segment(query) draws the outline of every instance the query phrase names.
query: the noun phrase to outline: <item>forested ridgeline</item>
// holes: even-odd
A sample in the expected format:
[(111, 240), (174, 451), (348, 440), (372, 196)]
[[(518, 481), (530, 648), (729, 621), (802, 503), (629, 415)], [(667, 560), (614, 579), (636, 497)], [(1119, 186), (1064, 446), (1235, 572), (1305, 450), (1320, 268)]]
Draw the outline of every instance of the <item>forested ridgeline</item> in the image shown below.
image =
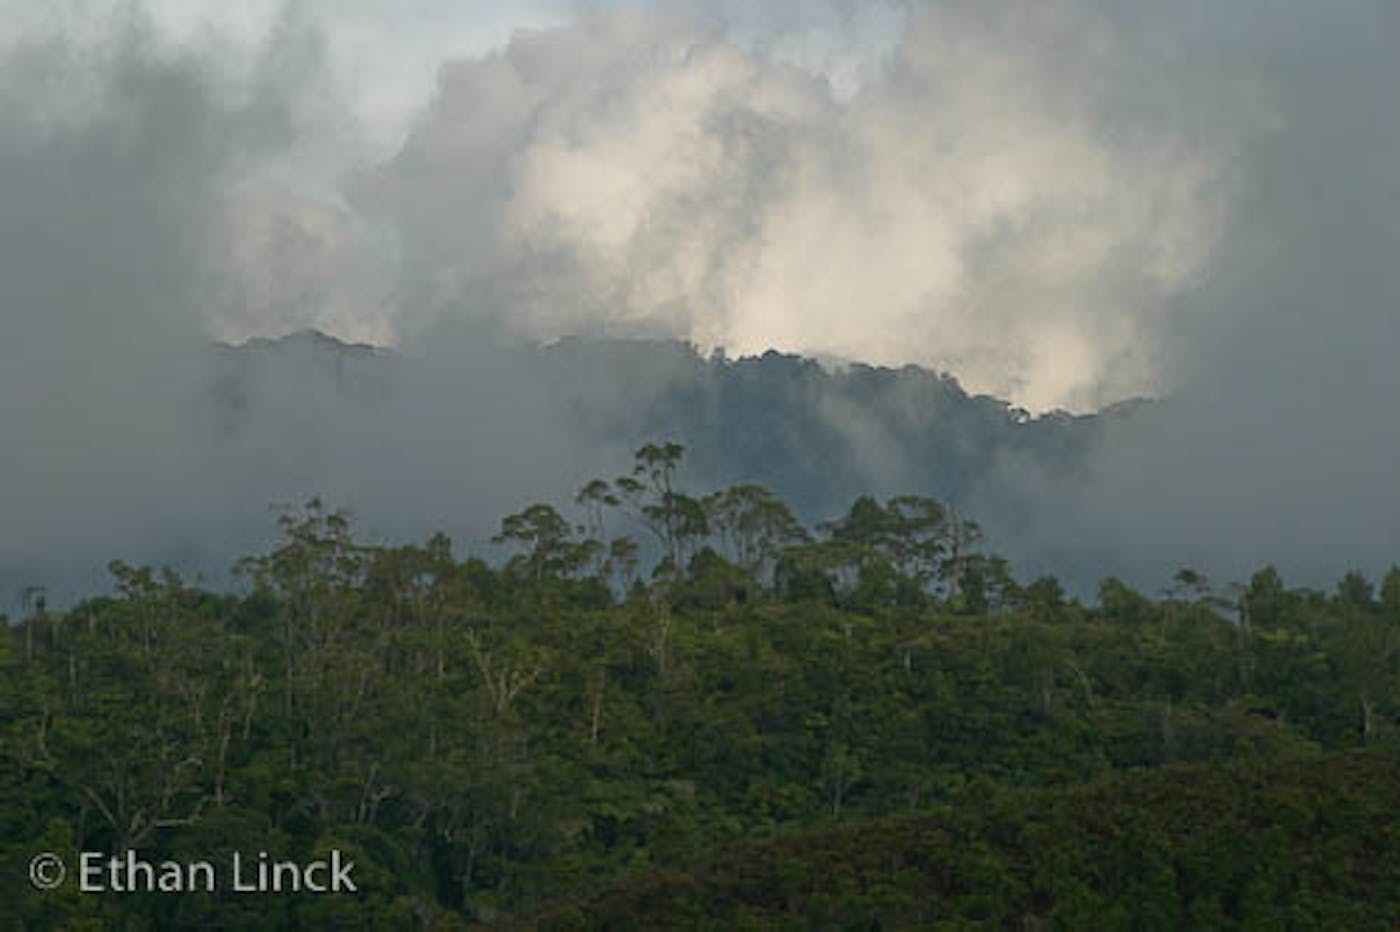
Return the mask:
[[(450, 928), (476, 921), (653, 926), (793, 922), (872, 928), (949, 919), (1084, 927), (1085, 916), (1141, 927), (1266, 922), (1344, 926), (1400, 915), (1400, 875), (1393, 852), (1400, 689), (1400, 570), (1375, 588), (1351, 573), (1330, 594), (1289, 588), (1267, 567), (1242, 586), (1216, 588), (1186, 569), (1155, 597), (1105, 579), (1092, 606), (1067, 597), (1051, 577), (1025, 582), (983, 548), (974, 522), (930, 498), (860, 499), (841, 518), (809, 530), (775, 496), (753, 485), (692, 497), (679, 485), (680, 446), (646, 445), (629, 476), (587, 483), (567, 509), (537, 504), (504, 519), (498, 541), (514, 554), (502, 565), (455, 557), (442, 536), (416, 547), (362, 544), (347, 517), (315, 503), (281, 516), (281, 544), (241, 563), (244, 592), (204, 592), (169, 572), (114, 563), (115, 593), (51, 612), (34, 592), (0, 648), (0, 865), (20, 928), (172, 927)], [(216, 859), (241, 850), (303, 860), (334, 848), (355, 859), (358, 893), (337, 895), (81, 894), (72, 884), (41, 894), (22, 881), (36, 852), (139, 851), (146, 860)]]
[[(687, 471), (722, 486), (741, 481), (762, 483), (806, 515), (834, 515), (862, 493), (914, 491), (981, 503), (981, 508), (1026, 508), (1003, 470), (1012, 463), (1029, 468), (1044, 482), (1074, 484), (1082, 474), (1093, 446), (1115, 425), (1171, 403), (1132, 401), (1080, 416), (1057, 411), (1035, 416), (1000, 399), (967, 393), (954, 377), (911, 365), (896, 369), (855, 364), (824, 365), (813, 359), (771, 351), (756, 357), (701, 356), (693, 346), (680, 341), (568, 337), (548, 345), (498, 346), (499, 340), (486, 333), (473, 335), (471, 344), (491, 344), (491, 371), (519, 386), (552, 386), (551, 401), (533, 413), (561, 434), (575, 431), (587, 449), (631, 449), (662, 435), (687, 444)], [(293, 446), (311, 437), (330, 444), (334, 425), (350, 420), (358, 431), (379, 431), (398, 405), (434, 404), (435, 394), (419, 395), (428, 376), (425, 360), (382, 349), (349, 344), (312, 331), (215, 349), (208, 361), (210, 414), (227, 436), (268, 429), (291, 433)], [(301, 386), (297, 391), (272, 392), (267, 386)], [(419, 441), (434, 446), (442, 441), (426, 436)]]

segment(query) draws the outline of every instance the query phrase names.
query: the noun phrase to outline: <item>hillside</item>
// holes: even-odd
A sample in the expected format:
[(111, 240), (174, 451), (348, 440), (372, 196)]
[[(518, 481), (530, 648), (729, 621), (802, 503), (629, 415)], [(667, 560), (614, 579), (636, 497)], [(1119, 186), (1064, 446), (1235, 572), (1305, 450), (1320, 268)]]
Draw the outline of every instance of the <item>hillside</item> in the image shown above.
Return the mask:
[(1267, 764), (1245, 761), (1224, 768), (1175, 767), (1156, 773), (1137, 773), (1084, 786), (1020, 792), (971, 791), (935, 814), (904, 816), (728, 846), (712, 860), (642, 873), (574, 903), (562, 903), (501, 928), (582, 929), (714, 928), (868, 929), (958, 927), (1109, 929), (1250, 928), (1389, 929), (1400, 912), (1400, 855), (1394, 842), (1400, 826), (1400, 755), (1366, 750)]
[(1290, 588), (1267, 566), (1239, 590), (1218, 591), (1189, 569), (1156, 601), (1110, 577), (1089, 606), (1067, 596), (1054, 577), (1027, 578), (983, 546), (969, 518), (928, 497), (858, 498), (832, 523), (805, 527), (772, 492), (749, 484), (693, 495), (679, 489), (684, 449), (648, 443), (627, 476), (587, 483), (578, 510), (538, 502), (499, 521), (504, 563), (459, 555), (442, 535), (408, 547), (363, 542), (348, 517), (315, 501), (281, 514), (276, 544), (241, 562), (238, 592), (208, 591), (169, 572), (113, 562), (114, 595), (95, 595), (60, 613), (32, 598), (0, 647), (0, 800), (0, 872), (19, 877), (36, 852), (133, 852), (152, 860), (227, 862), (240, 852), (304, 861), (338, 852), (356, 863), (361, 886), (346, 895), (253, 897), (219, 889), (169, 897), (148, 890), (115, 897), (28, 889), (3, 903), (27, 929), (108, 926), (455, 928), (477, 921), (660, 927), (789, 921), (868, 928), (965, 919), (1159, 925), (1277, 922), (1350, 928), (1400, 914), (1395, 858), (1386, 844), (1399, 808), (1394, 754), (1400, 740), (1400, 568), (1379, 586), (1351, 573), (1330, 594)]

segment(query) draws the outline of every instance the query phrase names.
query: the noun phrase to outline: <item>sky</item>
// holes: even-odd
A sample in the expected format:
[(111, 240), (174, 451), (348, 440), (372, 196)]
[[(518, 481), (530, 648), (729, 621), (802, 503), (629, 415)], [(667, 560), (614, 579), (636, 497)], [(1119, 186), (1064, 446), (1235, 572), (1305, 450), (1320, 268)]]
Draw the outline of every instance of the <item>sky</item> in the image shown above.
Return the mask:
[[(1400, 370), (1400, 178), (1400, 7), (1382, 0), (1114, 3), (1085, 0), (713, 3), (525, 2), (24, 2), (0, 1), (0, 561), (14, 578), (60, 551), (75, 563), (156, 541), (217, 539), (243, 525), (250, 500), (323, 484), (428, 522), (432, 505), (391, 487), (392, 464), (353, 439), (364, 424), (324, 425), (320, 448), (303, 442), (294, 469), (267, 452), (285, 437), (217, 437), (197, 404), (205, 346), (309, 328), (399, 349), (441, 368), (438, 396), (408, 392), (396, 417), (441, 428), (404, 439), (424, 452), (417, 487), (442, 491), (466, 468), (483, 503), (565, 480), (484, 450), (525, 443), (539, 463), (609, 461), (562, 422), (544, 388), (495, 370), (490, 398), (513, 398), (510, 416), (492, 410), (454, 352), (491, 356), (450, 336), (464, 322), (536, 342), (572, 334), (674, 337), (739, 356), (775, 348), (830, 361), (925, 365), (1032, 411), (1087, 411), (1140, 395), (1167, 401), (1104, 438), (1082, 486), (1043, 489), (1033, 512), (1001, 522), (1010, 549), (1043, 566), (1099, 564), (1143, 577), (1175, 561), (1235, 575), (1269, 560), (1309, 580), (1355, 565), (1376, 573), (1399, 557)], [(1047, 481), (1032, 463), (1006, 463), (1002, 480), (1033, 491)], [(517, 436), (520, 411), (555, 435)], [(453, 424), (476, 432), (472, 442), (441, 440)]]

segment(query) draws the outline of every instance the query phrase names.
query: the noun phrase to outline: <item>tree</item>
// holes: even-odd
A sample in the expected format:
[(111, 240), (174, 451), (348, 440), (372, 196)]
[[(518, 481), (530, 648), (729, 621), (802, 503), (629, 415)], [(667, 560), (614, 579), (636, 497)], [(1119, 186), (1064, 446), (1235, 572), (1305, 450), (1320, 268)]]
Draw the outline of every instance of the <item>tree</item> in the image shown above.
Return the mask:
[(964, 559), (962, 574), (962, 590), (960, 610), (969, 614), (1000, 614), (1008, 603), (1018, 597), (1018, 588), (1011, 575), (1008, 563), (1003, 558), (972, 553)]
[(1184, 600), (1188, 598), (1192, 601), (1198, 602), (1206, 598), (1211, 590), (1205, 575), (1189, 567), (1182, 567), (1172, 577), (1172, 584), (1168, 589), (1168, 598)]
[(1384, 578), (1381, 588), (1381, 605), (1384, 616), (1392, 623), (1400, 623), (1400, 566), (1392, 566)]
[(1115, 577), (1107, 577), (1099, 583), (1098, 598), (1100, 607), (1105, 616), (1115, 622), (1127, 624), (1141, 624), (1149, 621), (1155, 612), (1152, 602), (1145, 596)]
[(706, 497), (704, 503), (710, 528), (719, 536), (721, 545), (738, 565), (758, 576), (766, 569), (770, 569), (784, 547), (809, 540), (808, 533), (783, 502), (762, 486), (748, 484), (734, 486)]
[[(298, 702), (296, 680), (306, 657), (332, 645), (352, 615), (348, 605), (367, 565), (367, 549), (358, 544), (351, 534), (349, 518), (342, 511), (328, 511), (320, 498), (312, 498), (300, 509), (283, 509), (276, 520), (283, 537), (281, 545), (270, 554), (240, 561), (236, 571), (252, 579), (256, 588), (272, 593), (281, 602), (284, 709), (289, 719)], [(289, 743), (289, 752), (295, 759), (296, 741)], [(321, 678), (312, 676), (313, 683)]]
[(575, 496), (575, 503), (584, 509), (585, 516), (583, 530), (589, 540), (596, 541), (598, 545), (595, 550), (596, 570), (604, 574), (608, 573), (607, 557), (609, 549), (609, 544), (606, 521), (606, 510), (619, 507), (621, 499), (606, 480), (595, 478), (583, 486)]
[[(939, 571), (943, 555), (949, 552), (949, 542), (945, 511), (941, 504), (929, 497), (906, 495), (892, 498), (885, 509), (891, 518), (887, 545), (897, 566), (921, 586), (929, 584)], [(963, 535), (970, 535), (972, 531), (962, 528)], [(964, 536), (962, 543), (968, 545), (968, 537)]]
[(673, 442), (663, 444), (649, 443), (637, 450), (632, 475), (618, 478), (614, 483), (620, 502), (628, 506), (632, 517), (648, 529), (658, 541), (663, 557), (655, 574), (666, 579), (675, 579), (685, 564), (694, 543), (708, 534), (708, 523), (704, 506), (700, 501), (677, 491), (674, 484), (674, 476), (684, 453), (684, 446)]
[(1262, 628), (1275, 627), (1281, 623), (1288, 600), (1288, 594), (1279, 575), (1274, 567), (1270, 565), (1256, 572), (1251, 578), (1243, 600), (1244, 607), (1251, 626)]
[(1061, 613), (1065, 605), (1064, 592), (1058, 580), (1053, 575), (1044, 575), (1036, 579), (1022, 589), (1021, 597), (1025, 605), (1039, 622), (1049, 620)]
[(810, 552), (839, 577), (855, 574), (855, 590), (861, 601), (913, 601), (937, 575), (946, 546), (943, 507), (931, 498), (909, 495), (892, 498), (884, 506), (869, 496), (858, 497), (844, 517), (822, 526), (831, 537)]
[(624, 593), (630, 589), (635, 582), (640, 555), (640, 549), (637, 543), (630, 537), (623, 536), (615, 538), (610, 542), (608, 552), (608, 570), (617, 578), (618, 584)]
[(1370, 610), (1374, 605), (1374, 587), (1360, 572), (1351, 571), (1346, 573), (1337, 586), (1337, 599), (1342, 605), (1361, 610)]
[(575, 502), (585, 509), (586, 515), (585, 528), (590, 537), (602, 541), (606, 541), (605, 509), (618, 507), (620, 499), (606, 480), (595, 478), (582, 487), (575, 496)]
[(1346, 620), (1336, 647), (1337, 660), (1355, 690), (1361, 718), (1361, 741), (1365, 744), (1372, 742), (1379, 707), (1394, 695), (1397, 672), (1400, 672), (1400, 628), (1367, 614), (1356, 614)]
[[(947, 511), (945, 538), (946, 557), (940, 565), (940, 577), (945, 585), (945, 600), (950, 603), (956, 602), (969, 570), (970, 563), (976, 556), (974, 549), (981, 539), (981, 529), (976, 523), (965, 518), (955, 508), (949, 507)], [(979, 572), (977, 583), (984, 582), (985, 576)], [(975, 601), (982, 602), (980, 595)]]
[(474, 601), (475, 595), (470, 588), (458, 585), (460, 575), (451, 554), (451, 540), (438, 532), (423, 546), (388, 547), (371, 550), (364, 586), (367, 599), (386, 606), (384, 617), (386, 644), (395, 655), (404, 652), (407, 640), (421, 638), (421, 633), (431, 629), (432, 663), (440, 680), (446, 673), (446, 603), (452, 599), (460, 604)]
[(513, 559), (512, 564), (527, 578), (538, 584), (548, 577), (567, 576), (574, 573), (593, 557), (595, 549), (586, 542), (576, 541), (574, 537), (575, 528), (552, 506), (545, 504), (534, 504), (519, 513), (508, 516), (502, 520), (500, 533), (493, 537), (493, 542), (514, 545), (525, 549), (525, 553)]

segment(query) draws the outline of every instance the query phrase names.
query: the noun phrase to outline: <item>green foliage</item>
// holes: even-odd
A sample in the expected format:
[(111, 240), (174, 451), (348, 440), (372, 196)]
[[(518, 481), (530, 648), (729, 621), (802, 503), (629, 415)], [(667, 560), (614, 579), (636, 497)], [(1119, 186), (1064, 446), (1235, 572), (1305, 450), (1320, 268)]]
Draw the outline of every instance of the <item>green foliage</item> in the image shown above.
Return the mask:
[(1384, 578), (1381, 589), (1381, 607), (1386, 618), (1392, 623), (1400, 623), (1400, 567), (1392, 566)]
[[(1239, 593), (1240, 619), (1226, 618), (1203, 577), (1183, 574), (1161, 602), (1107, 579), (1093, 608), (1074, 602), (1050, 576), (1019, 586), (1004, 561), (979, 550), (975, 525), (928, 498), (863, 499), (815, 534), (765, 489), (747, 484), (700, 496), (682, 491), (677, 444), (642, 447), (633, 475), (584, 486), (578, 521), (544, 503), (505, 518), (499, 540), (515, 551), (503, 567), (457, 557), (440, 534), (420, 546), (370, 547), (355, 538), (349, 518), (318, 503), (280, 515), (281, 542), (240, 565), (249, 585), (240, 595), (200, 591), (171, 573), (113, 562), (114, 592), (55, 613), (34, 595), (0, 647), (0, 863), (15, 878), (37, 851), (138, 851), (147, 860), (223, 857), (240, 850), (302, 860), (333, 848), (352, 853), (364, 885), (346, 897), (94, 896), (25, 890), (5, 903), (27, 927), (456, 928), (480, 920), (625, 927), (795, 925), (878, 927), (956, 923), (1160, 928), (1241, 924), (1352, 927), (1400, 910), (1393, 860), (1376, 846), (1400, 804), (1390, 770), (1400, 738), (1400, 640), (1393, 572), (1379, 591), (1345, 580), (1334, 598), (1291, 590), (1268, 568)], [(651, 533), (650, 549), (619, 533), (618, 521), (637, 521)], [(1183, 763), (1193, 769), (1125, 779), (1133, 771)]]
[(935, 811), (727, 845), (718, 855), (693, 865), (648, 871), (588, 896), (559, 904), (527, 918), (528, 927), (546, 929), (701, 927), (706, 928), (958, 928), (983, 924), (1001, 928), (1142, 929), (1213, 928), (1385, 928), (1394, 922), (1400, 885), (1400, 852), (1394, 847), (1395, 801), (1400, 795), (1400, 756), (1369, 751), (1262, 767), (1246, 763), (1208, 768), (1199, 766), (1097, 781), (1085, 786), (1022, 791), (970, 791)]

